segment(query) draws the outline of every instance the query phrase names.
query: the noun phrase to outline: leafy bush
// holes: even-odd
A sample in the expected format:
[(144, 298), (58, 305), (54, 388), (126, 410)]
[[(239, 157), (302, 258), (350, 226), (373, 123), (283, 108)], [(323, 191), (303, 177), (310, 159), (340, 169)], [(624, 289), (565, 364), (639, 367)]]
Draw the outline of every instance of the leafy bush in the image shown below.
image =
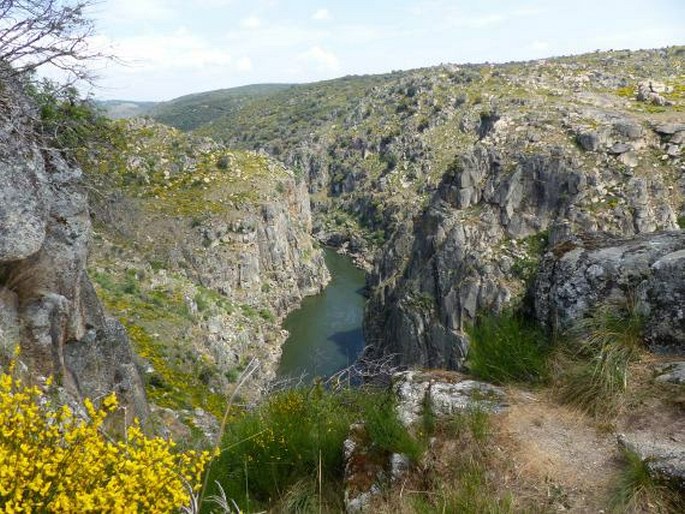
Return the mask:
[(592, 315), (578, 323), (570, 334), (574, 341), (569, 349), (561, 351), (556, 360), (556, 389), (561, 401), (575, 405), (591, 415), (611, 415), (617, 411), (628, 383), (629, 365), (640, 357), (642, 350), (642, 334), (643, 320), (632, 304), (625, 305), (605, 305), (595, 310)]
[(10, 365), (10, 373), (0, 374), (0, 501), (4, 512), (36, 511), (49, 512), (169, 512), (190, 503), (190, 490), (185, 484), (192, 484), (191, 489), (197, 490), (203, 469), (209, 458), (208, 452), (173, 453), (174, 443), (160, 438), (147, 438), (137, 425), (129, 427), (123, 440), (115, 441), (105, 436), (102, 429), (106, 416), (118, 407), (116, 397), (112, 395), (104, 399), (99, 410), (87, 399), (84, 403), (89, 419), (83, 419), (66, 406), (60, 407), (37, 388), (29, 386), (12, 376), (14, 366)]
[(92, 100), (81, 98), (77, 90), (73, 87), (65, 87), (45, 79), (41, 82), (29, 84), (26, 91), (36, 103), (40, 111), (39, 130), (50, 144), (61, 151), (68, 158), (77, 160), (81, 166), (85, 166), (95, 161), (93, 153), (98, 151), (97, 147), (109, 147), (122, 136), (116, 124), (111, 123), (95, 105)]
[(548, 377), (548, 357), (551, 347), (541, 329), (524, 319), (518, 314), (511, 312), (505, 312), (500, 315), (481, 316), (469, 331), (470, 345), (467, 363), (471, 371), (482, 379), (498, 383), (515, 382), (540, 382)]

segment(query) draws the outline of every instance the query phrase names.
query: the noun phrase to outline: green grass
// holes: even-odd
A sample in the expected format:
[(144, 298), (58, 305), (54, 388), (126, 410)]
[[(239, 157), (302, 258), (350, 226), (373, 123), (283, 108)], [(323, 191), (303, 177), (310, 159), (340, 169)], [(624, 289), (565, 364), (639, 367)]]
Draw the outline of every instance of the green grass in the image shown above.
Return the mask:
[(562, 402), (577, 406), (590, 415), (599, 416), (611, 416), (618, 412), (628, 383), (630, 364), (639, 359), (643, 348), (642, 330), (644, 321), (632, 305), (616, 305), (611, 304), (598, 307), (592, 315), (578, 323), (570, 333), (571, 341), (556, 357), (555, 387), (557, 395)]
[(631, 512), (644, 512), (668, 514), (681, 512), (685, 512), (685, 497), (671, 485), (660, 481), (651, 474), (647, 462), (642, 460), (639, 455), (627, 449), (622, 449), (622, 468), (619, 476), (613, 488), (610, 507), (612, 512), (618, 513)]
[[(210, 486), (209, 495), (216, 494), (211, 485), (216, 480), (221, 484), (227, 495), (247, 511), (272, 508), (286, 512), (307, 512), (320, 502), (325, 503), (327, 509), (338, 513), (343, 473), (343, 444), (352, 423), (360, 420), (364, 421), (371, 448), (385, 458), (392, 452), (405, 453), (416, 459), (422, 449), (397, 419), (390, 394), (359, 391), (329, 392), (318, 385), (311, 388), (286, 390), (271, 396), (255, 410), (243, 413), (227, 425), (221, 444), (221, 453), (211, 466), (208, 482)], [(321, 489), (313, 478), (321, 476)]]
[(464, 412), (453, 416), (442, 423), (442, 430), (449, 436), (453, 438), (460, 438), (466, 436), (470, 436), (476, 443), (481, 444), (485, 442), (491, 434), (492, 428), (490, 415), (488, 411), (478, 404), (473, 404), (467, 408)]
[(452, 440), (456, 445), (451, 454), (441, 456), (447, 466), (441, 473), (436, 475), (426, 469), (425, 476), (434, 477), (425, 484), (426, 488), (423, 493), (413, 498), (412, 505), (414, 512), (421, 514), (454, 512), (479, 514), (483, 513), (502, 514), (514, 512), (514, 497), (510, 494), (498, 492), (494, 481), (497, 475), (493, 470), (502, 463), (493, 456), (493, 429), (489, 413), (475, 404), (464, 411), (456, 414), (449, 418), (440, 420), (435, 431), (441, 435), (440, 440)]
[(524, 382), (543, 382), (548, 376), (548, 358), (551, 346), (542, 330), (516, 313), (510, 311), (497, 315), (481, 316), (468, 331), (470, 342), (467, 364), (470, 371), (481, 379), (497, 383)]
[(418, 440), (411, 436), (395, 415), (395, 405), (394, 396), (389, 392), (379, 394), (359, 396), (357, 400), (361, 407), (361, 411), (367, 433), (375, 448), (386, 453), (399, 453), (407, 455), (412, 461), (416, 461), (424, 449)]

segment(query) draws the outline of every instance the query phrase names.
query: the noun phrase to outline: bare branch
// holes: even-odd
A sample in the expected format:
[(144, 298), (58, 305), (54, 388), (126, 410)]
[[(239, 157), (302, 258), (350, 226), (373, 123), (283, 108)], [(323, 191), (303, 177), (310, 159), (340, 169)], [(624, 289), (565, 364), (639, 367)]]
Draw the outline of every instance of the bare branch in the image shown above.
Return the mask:
[(94, 33), (94, 22), (85, 16), (85, 11), (95, 4), (96, 0), (0, 0), (0, 60), (11, 65), (11, 72), (16, 75), (26, 75), (46, 64), (50, 64), (79, 78), (88, 80), (89, 75), (83, 61), (107, 57), (99, 52), (90, 51), (89, 40)]

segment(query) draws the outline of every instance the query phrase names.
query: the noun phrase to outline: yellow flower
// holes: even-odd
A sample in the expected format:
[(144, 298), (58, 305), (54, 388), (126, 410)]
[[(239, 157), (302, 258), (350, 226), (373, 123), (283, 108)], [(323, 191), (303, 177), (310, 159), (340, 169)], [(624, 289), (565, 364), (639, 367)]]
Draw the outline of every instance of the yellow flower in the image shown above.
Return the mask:
[(115, 394), (107, 396), (99, 409), (89, 399), (83, 402), (89, 418), (85, 420), (76, 417), (68, 406), (57, 406), (36, 387), (28, 387), (10, 374), (0, 374), (0, 504), (5, 512), (53, 512), (57, 513), (90, 512), (134, 513), (139, 512), (159, 513), (176, 511), (189, 502), (189, 494), (183, 480), (187, 480), (193, 490), (198, 490), (202, 473), (211, 456), (208, 452), (173, 453), (173, 442), (146, 436), (137, 424), (130, 427), (124, 440), (114, 441), (102, 435), (102, 426), (107, 415), (118, 407)]

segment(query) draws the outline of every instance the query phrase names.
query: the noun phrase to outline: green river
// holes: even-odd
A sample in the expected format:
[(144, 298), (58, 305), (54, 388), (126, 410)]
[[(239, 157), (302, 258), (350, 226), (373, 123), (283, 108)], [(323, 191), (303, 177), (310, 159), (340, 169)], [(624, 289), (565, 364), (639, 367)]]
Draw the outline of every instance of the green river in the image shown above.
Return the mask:
[(365, 275), (363, 271), (354, 266), (349, 258), (338, 254), (330, 249), (325, 249), (325, 260), (333, 278), (322, 293), (304, 299), (300, 308), (294, 311), (286, 317), (283, 326), (290, 334), (283, 346), (283, 352), (278, 373), (280, 377), (295, 377), (305, 374), (310, 379), (317, 377), (327, 377), (351, 364), (356, 360), (364, 346), (362, 327), (363, 310), (366, 299), (362, 294), (365, 283)]

